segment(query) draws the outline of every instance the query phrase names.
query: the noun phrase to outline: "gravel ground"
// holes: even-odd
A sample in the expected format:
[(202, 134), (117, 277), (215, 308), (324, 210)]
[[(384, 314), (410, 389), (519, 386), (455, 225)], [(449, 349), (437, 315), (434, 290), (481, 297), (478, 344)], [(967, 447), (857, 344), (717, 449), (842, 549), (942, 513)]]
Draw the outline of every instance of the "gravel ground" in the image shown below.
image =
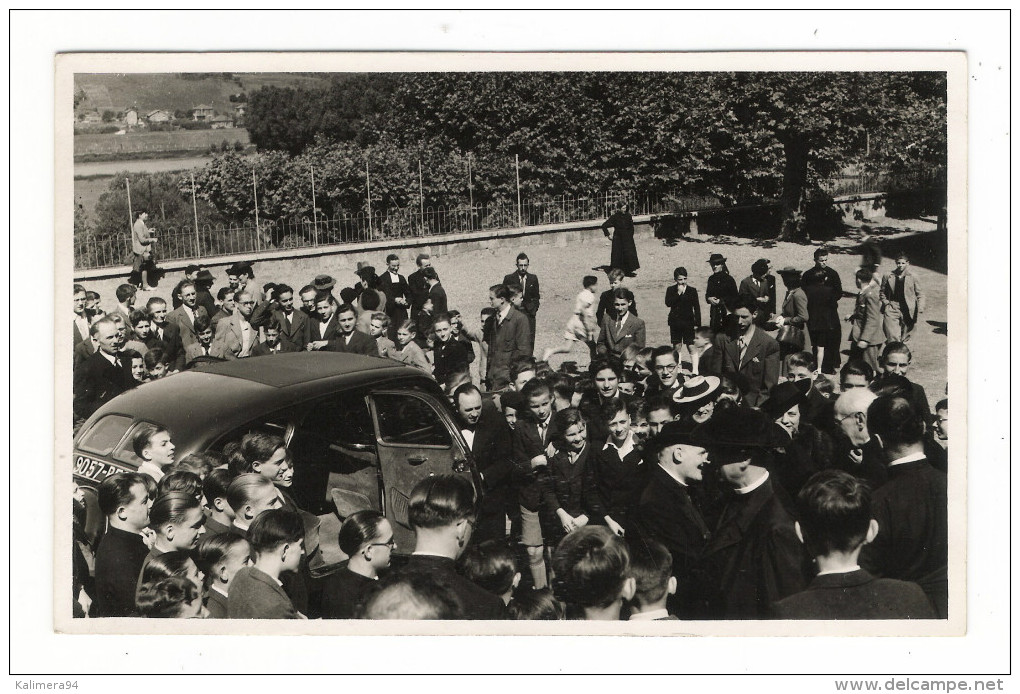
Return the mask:
[[(673, 268), (682, 265), (688, 269), (690, 284), (698, 289), (703, 305), (703, 320), (707, 320), (704, 291), (710, 271), (707, 259), (716, 251), (728, 257), (728, 266), (737, 282), (750, 274), (750, 266), (758, 257), (771, 260), (774, 270), (789, 264), (804, 270), (812, 266), (813, 246), (789, 243), (763, 243), (736, 237), (703, 237), (683, 239), (672, 245), (653, 237), (649, 228), (639, 226), (636, 243), (641, 264), (637, 276), (624, 282), (634, 292), (641, 316), (647, 325), (647, 343), (651, 346), (667, 343), (669, 337), (664, 300), (665, 288), (671, 283)], [(934, 233), (935, 225), (925, 220), (867, 219), (886, 256), (879, 270), (886, 273), (895, 265), (890, 256), (893, 249), (910, 249), (913, 268), (926, 295), (927, 305), (909, 345), (915, 354), (909, 377), (924, 386), (932, 405), (941, 398), (946, 386), (947, 360), (946, 312), (947, 286), (943, 238)], [(597, 274), (600, 278), (599, 292), (608, 287), (604, 274), (592, 272), (592, 268), (608, 262), (610, 246), (599, 231), (593, 231), (587, 242), (558, 247), (552, 243), (556, 235), (548, 235), (546, 244), (523, 247), (531, 259), (531, 270), (540, 277), (541, 307), (538, 314), (536, 354), (559, 344), (584, 274)], [(450, 308), (460, 310), (470, 324), (477, 324), (479, 310), (487, 305), (488, 287), (513, 270), (517, 248), (500, 249), (432, 257), (448, 295)], [(319, 273), (331, 273), (342, 287), (356, 280), (351, 267), (327, 258), (255, 264), (256, 283), (285, 282), (298, 289)], [(847, 228), (847, 235), (831, 243), (830, 265), (840, 273), (845, 291), (854, 291), (853, 274), (860, 262), (856, 249), (861, 239), (859, 222)], [(87, 287), (100, 292), (105, 308), (112, 308), (118, 279), (88, 283)], [(183, 274), (171, 272), (154, 293), (169, 299), (169, 292)], [(585, 349), (576, 346), (571, 356), (553, 356), (554, 367), (563, 359), (573, 359), (583, 366), (589, 361)], [(415, 247), (402, 252), (402, 273), (413, 271)], [(839, 304), (842, 317), (853, 311), (853, 297), (845, 296)], [(366, 258), (380, 270), (384, 267), (385, 254)], [(221, 269), (212, 270), (220, 281), (214, 290), (226, 282)], [(780, 303), (783, 295), (782, 283), (777, 278)], [(141, 292), (139, 305), (151, 295)]]

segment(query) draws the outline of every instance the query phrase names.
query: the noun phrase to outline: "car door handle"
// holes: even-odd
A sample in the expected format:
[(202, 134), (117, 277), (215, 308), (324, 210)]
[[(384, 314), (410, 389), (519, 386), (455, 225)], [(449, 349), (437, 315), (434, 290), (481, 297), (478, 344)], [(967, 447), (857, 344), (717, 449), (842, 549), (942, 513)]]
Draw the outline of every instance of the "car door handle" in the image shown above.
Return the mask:
[(467, 458), (457, 458), (454, 459), (452, 468), (455, 473), (463, 473), (468, 472), (469, 468)]
[(421, 465), (427, 462), (428, 458), (423, 455), (417, 455), (415, 456), (409, 456), (407, 460), (410, 465), (415, 466)]

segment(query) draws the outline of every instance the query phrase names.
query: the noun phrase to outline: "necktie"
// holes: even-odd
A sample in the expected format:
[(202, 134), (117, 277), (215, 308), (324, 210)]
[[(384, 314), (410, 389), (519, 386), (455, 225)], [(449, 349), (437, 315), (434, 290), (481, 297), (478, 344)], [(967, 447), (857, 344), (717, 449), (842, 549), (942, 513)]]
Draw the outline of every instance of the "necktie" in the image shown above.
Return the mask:
[(618, 334), (622, 331), (622, 326), (624, 322), (624, 318), (622, 317), (617, 321), (617, 325), (616, 328)]
[(747, 347), (747, 344), (744, 337), (738, 338), (739, 360), (742, 361), (745, 355)]
[(119, 358), (120, 357), (115, 357), (114, 362), (115, 366), (118, 368), (122, 368), (122, 364)]
[(203, 348), (203, 353), (204, 355), (208, 355), (209, 353), (209, 347), (204, 345)]
[(539, 423), (538, 427), (541, 440), (543, 444), (545, 444), (547, 427), (547, 423)]

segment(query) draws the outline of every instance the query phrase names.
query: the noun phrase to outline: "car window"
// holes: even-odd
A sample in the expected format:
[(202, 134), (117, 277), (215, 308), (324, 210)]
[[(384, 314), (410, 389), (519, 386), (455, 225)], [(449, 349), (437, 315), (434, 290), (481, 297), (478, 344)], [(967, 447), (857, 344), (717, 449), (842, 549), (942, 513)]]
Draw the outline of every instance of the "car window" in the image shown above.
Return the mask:
[(287, 441), (290, 433), (289, 421), (286, 413), (275, 413), (247, 423), (229, 432), (217, 440), (208, 450), (215, 452), (222, 452), (225, 445), (230, 442), (239, 442), (247, 433), (260, 433), (278, 436)]
[(109, 415), (100, 419), (82, 435), (76, 447), (83, 452), (105, 455), (109, 454), (116, 445), (123, 437), (132, 422), (132, 417), (123, 415)]
[(406, 394), (394, 394), (380, 393), (373, 396), (377, 413), (380, 439), (383, 443), (399, 445), (430, 446), (449, 448), (452, 444), (450, 435), (442, 419), (433, 407), (425, 400)]
[(136, 421), (127, 435), (116, 449), (112, 452), (111, 457), (116, 460), (125, 463), (138, 467), (144, 462), (133, 450), (133, 440), (140, 426), (150, 424), (159, 427), (163, 426), (155, 422)]

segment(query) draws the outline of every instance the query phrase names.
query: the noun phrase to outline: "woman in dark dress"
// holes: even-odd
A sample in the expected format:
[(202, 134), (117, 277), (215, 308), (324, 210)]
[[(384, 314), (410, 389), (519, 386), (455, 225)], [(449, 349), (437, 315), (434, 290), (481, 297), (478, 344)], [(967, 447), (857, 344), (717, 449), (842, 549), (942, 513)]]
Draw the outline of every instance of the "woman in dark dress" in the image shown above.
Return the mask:
[(329, 619), (355, 619), (360, 609), (376, 586), (380, 571), (385, 570), (390, 564), (392, 551), (396, 548), (392, 527), (382, 514), (371, 510), (355, 512), (344, 521), (338, 535), (340, 549), (350, 557), (345, 565), (325, 580), (322, 598), (322, 617)]
[(726, 265), (726, 258), (720, 254), (716, 253), (711, 255), (709, 262), (713, 272), (708, 281), (706, 292), (706, 300), (710, 305), (710, 327), (716, 334), (724, 331), (726, 324), (726, 317), (732, 309), (738, 299), (738, 288)]
[(611, 258), (610, 267), (618, 268), (631, 277), (640, 267), (634, 240), (634, 225), (632, 217), (629, 212), (629, 204), (623, 204), (605, 221), (601, 227), (606, 237), (610, 239), (609, 228), (613, 228)]

